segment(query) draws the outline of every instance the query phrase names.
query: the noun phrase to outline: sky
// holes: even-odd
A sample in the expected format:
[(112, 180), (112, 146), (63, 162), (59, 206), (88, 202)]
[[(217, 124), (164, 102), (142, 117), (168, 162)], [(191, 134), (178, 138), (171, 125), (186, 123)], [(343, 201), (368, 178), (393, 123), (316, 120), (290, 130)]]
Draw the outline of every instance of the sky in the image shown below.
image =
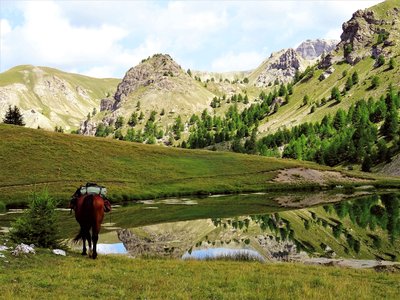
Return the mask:
[(297, 1), (200, 1), (114, 1), (42, 0), (17, 1), (0, 0), (0, 73), (18, 65), (25, 64), (51, 67), (95, 77), (111, 77), (122, 78), (128, 69), (138, 64), (143, 59), (157, 53), (167, 53), (185, 69), (220, 72), (246, 70), (254, 69), (273, 52), (286, 48), (295, 47), (305, 40), (318, 38), (339, 39), (343, 22), (347, 21), (357, 9), (362, 9), (375, 5), (383, 0)]

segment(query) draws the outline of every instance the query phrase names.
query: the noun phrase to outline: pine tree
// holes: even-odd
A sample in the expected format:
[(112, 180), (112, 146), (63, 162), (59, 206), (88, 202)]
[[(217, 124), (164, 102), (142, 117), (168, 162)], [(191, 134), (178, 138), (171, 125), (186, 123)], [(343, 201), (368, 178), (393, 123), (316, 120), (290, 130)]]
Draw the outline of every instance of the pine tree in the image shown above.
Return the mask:
[(137, 125), (138, 121), (138, 116), (136, 112), (135, 112), (133, 113), (132, 113), (130, 118), (128, 122), (128, 125), (132, 127), (135, 127)]
[(115, 128), (117, 129), (121, 128), (124, 124), (124, 118), (122, 116), (118, 116), (116, 121), (115, 124)]
[(382, 54), (378, 56), (377, 61), (377, 66), (379, 67), (385, 64), (385, 58)]
[(337, 100), (335, 101), (339, 102), (341, 101), (341, 97), (340, 92), (338, 88), (339, 87), (334, 87), (331, 91), (331, 99), (333, 100)]
[(359, 81), (359, 77), (357, 71), (355, 71), (352, 75), (351, 79), (352, 78), (353, 85), (356, 85)]
[(8, 124), (18, 125), (21, 126), (25, 126), (25, 122), (24, 124), (22, 113), (21, 115), (19, 108), (16, 106), (15, 106), (12, 108), (10, 104), (9, 107), (7, 111), (3, 120), (3, 123)]
[(392, 108), (386, 115), (384, 123), (381, 128), (381, 133), (387, 137), (389, 139), (393, 139), (398, 132), (399, 128), (398, 119), (398, 114), (396, 109)]
[(353, 84), (353, 82), (352, 77), (348, 77), (348, 78), (345, 85), (345, 90), (348, 91), (352, 88)]
[(374, 76), (371, 81), (371, 89), (373, 89), (377, 88), (380, 84), (380, 78), (378, 76)]
[(368, 155), (366, 155), (362, 163), (362, 166), (361, 167), (363, 172), (370, 172), (371, 166), (372, 168), (372, 161), (370, 156)]
[(392, 56), (389, 61), (389, 69), (391, 70), (395, 68), (396, 64), (396, 62)]

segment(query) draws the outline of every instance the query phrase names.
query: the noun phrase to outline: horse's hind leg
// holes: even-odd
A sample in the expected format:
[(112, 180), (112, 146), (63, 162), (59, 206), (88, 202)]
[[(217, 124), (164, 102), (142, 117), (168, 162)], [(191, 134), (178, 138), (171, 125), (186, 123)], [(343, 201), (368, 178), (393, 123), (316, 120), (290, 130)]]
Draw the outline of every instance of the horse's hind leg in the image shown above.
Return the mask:
[(87, 255), (86, 240), (85, 236), (82, 236), (82, 240), (83, 246), (81, 255), (85, 256), (86, 255)]
[[(86, 241), (87, 239), (87, 230), (82, 228), (81, 230), (82, 234), (82, 238), (83, 246), (81, 255), (83, 255), (83, 256), (87, 255)], [(90, 242), (90, 241), (91, 240), (87, 241)]]
[(92, 257), (94, 259), (96, 259), (97, 255), (97, 245), (98, 237), (98, 233), (92, 233), (93, 248), (93, 252)]
[(90, 230), (88, 230), (87, 233), (87, 237), (89, 249), (89, 257), (92, 257), (93, 252), (92, 249), (92, 238), (90, 232)]

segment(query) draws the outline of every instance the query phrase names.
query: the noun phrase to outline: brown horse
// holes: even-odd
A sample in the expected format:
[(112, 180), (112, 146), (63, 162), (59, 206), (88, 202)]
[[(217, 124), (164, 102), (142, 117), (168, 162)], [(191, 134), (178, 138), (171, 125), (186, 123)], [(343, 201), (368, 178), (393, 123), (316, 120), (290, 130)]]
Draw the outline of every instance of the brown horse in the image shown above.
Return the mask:
[[(99, 195), (95, 194), (84, 194), (79, 196), (76, 200), (75, 207), (75, 217), (77, 221), (80, 225), (80, 230), (79, 234), (75, 237), (75, 241), (83, 240), (83, 246), (82, 255), (87, 255), (86, 240), (88, 241), (89, 249), (89, 257), (96, 258), (97, 254), (96, 245), (97, 247), (98, 236), (104, 216), (104, 202), (103, 198)], [(92, 246), (92, 241), (93, 243), (93, 249)]]

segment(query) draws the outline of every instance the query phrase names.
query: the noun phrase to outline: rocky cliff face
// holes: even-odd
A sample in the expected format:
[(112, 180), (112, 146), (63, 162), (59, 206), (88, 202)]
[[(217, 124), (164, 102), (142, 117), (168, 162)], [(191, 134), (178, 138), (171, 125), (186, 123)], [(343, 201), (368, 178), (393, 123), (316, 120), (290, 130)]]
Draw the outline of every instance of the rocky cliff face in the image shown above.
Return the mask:
[(325, 55), (330, 52), (335, 48), (338, 41), (334, 40), (328, 40), (318, 39), (316, 40), (308, 40), (302, 43), (295, 49), (290, 48), (274, 53), (258, 68), (249, 76), (255, 78), (254, 83), (258, 86), (266, 86), (276, 81), (286, 83), (292, 81), (297, 70), (301, 71), (305, 70), (307, 66), (314, 64), (323, 54)]
[(315, 39), (317, 40), (307, 40), (303, 42), (296, 48), (296, 52), (301, 55), (302, 58), (307, 60), (311, 60), (315, 59), (319, 57), (323, 54), (326, 54), (334, 50), (339, 41), (335, 40)]
[(326, 68), (341, 59), (340, 54), (342, 50), (344, 60), (348, 63), (354, 65), (364, 58), (371, 56), (375, 58), (382, 54), (387, 57), (391, 51), (390, 47), (395, 45), (400, 33), (399, 18), (400, 7), (393, 7), (386, 10), (383, 15), (376, 12), (374, 8), (363, 10), (359, 10), (354, 13), (351, 19), (342, 25), (343, 31), (341, 35), (341, 40), (335, 51), (333, 61), (331, 56), (329, 61), (326, 59), (321, 62), (320, 68)]
[(256, 79), (256, 86), (266, 86), (276, 81), (282, 82), (286, 83), (292, 80), (297, 70), (301, 69), (302, 65), (303, 65), (301, 56), (293, 49), (289, 49), (285, 50), (282, 50), (276, 53), (271, 54), (271, 55), (263, 64), (262, 69)]

